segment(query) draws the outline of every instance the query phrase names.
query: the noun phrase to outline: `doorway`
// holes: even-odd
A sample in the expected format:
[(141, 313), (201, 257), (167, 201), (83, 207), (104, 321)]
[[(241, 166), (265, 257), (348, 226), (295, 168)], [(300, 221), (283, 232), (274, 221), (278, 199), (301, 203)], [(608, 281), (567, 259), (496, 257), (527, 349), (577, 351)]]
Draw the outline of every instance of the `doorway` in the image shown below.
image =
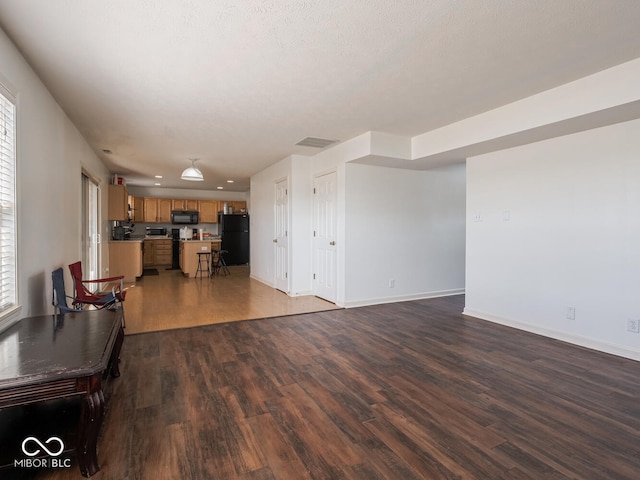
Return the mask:
[(335, 303), (337, 295), (337, 265), (336, 242), (337, 218), (337, 172), (332, 172), (314, 178), (313, 227), (313, 292), (316, 296)]
[(100, 268), (100, 243), (99, 224), (100, 220), (99, 209), (99, 197), (100, 191), (98, 182), (83, 172), (82, 177), (82, 239), (81, 243), (82, 253), (83, 277), (86, 279), (93, 280), (99, 278)]

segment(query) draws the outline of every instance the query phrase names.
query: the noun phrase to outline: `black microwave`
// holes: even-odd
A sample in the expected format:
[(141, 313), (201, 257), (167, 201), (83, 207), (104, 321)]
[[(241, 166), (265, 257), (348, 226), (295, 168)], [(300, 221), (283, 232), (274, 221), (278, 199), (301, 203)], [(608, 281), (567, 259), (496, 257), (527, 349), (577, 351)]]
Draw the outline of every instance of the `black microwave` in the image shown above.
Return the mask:
[(195, 211), (171, 211), (172, 224), (199, 224), (199, 212)]

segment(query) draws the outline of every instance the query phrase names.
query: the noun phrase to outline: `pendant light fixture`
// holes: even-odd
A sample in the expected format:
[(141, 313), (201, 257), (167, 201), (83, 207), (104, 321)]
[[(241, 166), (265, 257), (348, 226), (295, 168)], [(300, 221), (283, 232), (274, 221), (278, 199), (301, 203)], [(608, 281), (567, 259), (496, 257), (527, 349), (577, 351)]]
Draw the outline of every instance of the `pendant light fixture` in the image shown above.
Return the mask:
[(195, 167), (195, 161), (199, 160), (196, 158), (190, 158), (191, 162), (192, 162), (192, 166), (187, 168), (182, 172), (181, 179), (191, 181), (202, 181), (204, 180), (202, 172), (199, 169)]

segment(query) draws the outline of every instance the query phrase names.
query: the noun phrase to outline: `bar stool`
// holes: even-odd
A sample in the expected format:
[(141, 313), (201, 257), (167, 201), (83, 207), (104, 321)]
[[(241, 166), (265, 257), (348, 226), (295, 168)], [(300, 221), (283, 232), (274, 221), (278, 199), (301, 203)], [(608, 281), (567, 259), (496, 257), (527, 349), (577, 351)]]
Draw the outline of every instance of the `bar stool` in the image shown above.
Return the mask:
[(220, 274), (222, 272), (223, 275), (230, 275), (230, 272), (227, 266), (223, 255), (229, 251), (223, 250), (214, 250), (213, 253), (211, 267), (211, 276)]
[(198, 263), (197, 268), (195, 273), (195, 277), (197, 277), (199, 272), (201, 279), (204, 272), (205, 272), (204, 267), (206, 267), (207, 276), (211, 276), (211, 271), (209, 266), (211, 262), (211, 252), (197, 252), (198, 258)]

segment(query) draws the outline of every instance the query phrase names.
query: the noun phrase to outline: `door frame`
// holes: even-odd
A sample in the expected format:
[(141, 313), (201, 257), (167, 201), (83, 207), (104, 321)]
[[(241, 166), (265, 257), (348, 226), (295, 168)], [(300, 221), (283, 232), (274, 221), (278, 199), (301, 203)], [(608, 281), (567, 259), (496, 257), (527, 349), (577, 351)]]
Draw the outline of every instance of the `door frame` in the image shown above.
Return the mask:
[[(101, 225), (102, 220), (101, 209), (101, 181), (84, 168), (81, 171), (81, 257), (83, 264), (83, 274), (87, 280), (99, 279), (102, 266), (102, 258)], [(93, 193), (91, 187), (95, 187)]]

